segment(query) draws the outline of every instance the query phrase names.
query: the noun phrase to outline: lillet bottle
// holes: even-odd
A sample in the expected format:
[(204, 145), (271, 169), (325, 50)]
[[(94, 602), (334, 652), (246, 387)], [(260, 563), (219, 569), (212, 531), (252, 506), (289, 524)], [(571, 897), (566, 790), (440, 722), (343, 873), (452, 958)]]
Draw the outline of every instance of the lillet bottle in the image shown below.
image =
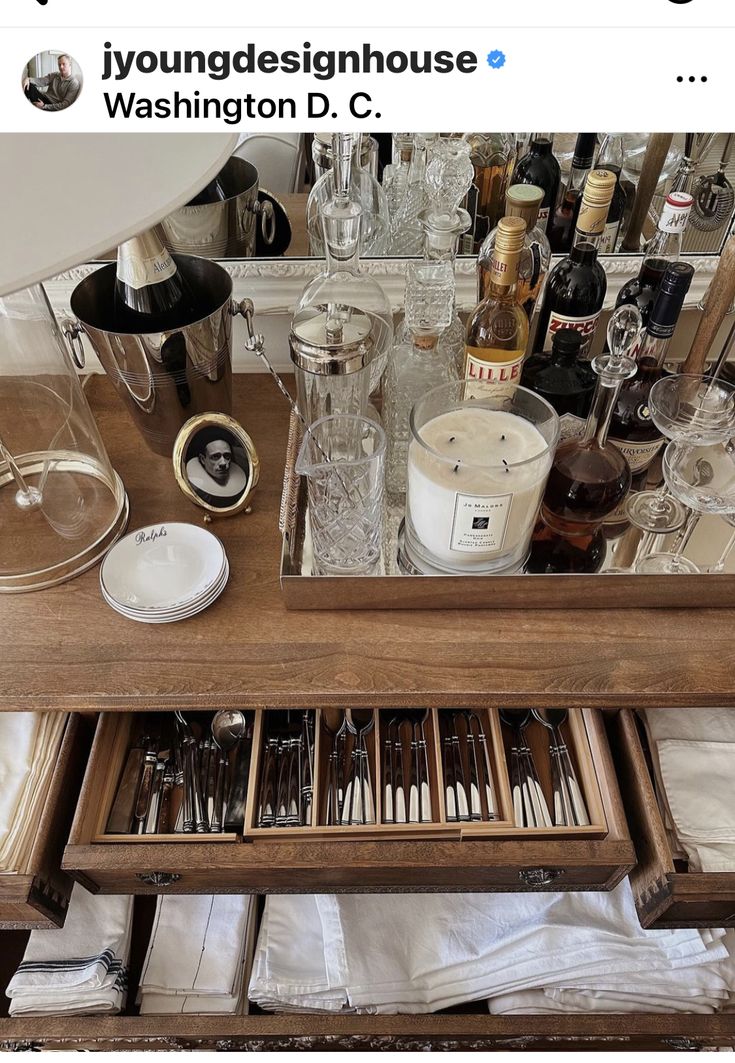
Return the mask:
[[(530, 323), (536, 303), (542, 290), (551, 259), (551, 249), (543, 227), (538, 220), (540, 206), (544, 195), (543, 191), (535, 185), (512, 185), (505, 195), (505, 217), (521, 217), (527, 225), (524, 246), (520, 259), (518, 283), (516, 293), (517, 301), (524, 307)], [(497, 226), (488, 236), (480, 249), (477, 266), (478, 276), (479, 300), (486, 297), (491, 274), (492, 259), (498, 230)]]
[(527, 315), (516, 299), (520, 259), (524, 246), (526, 223), (519, 217), (505, 217), (499, 223), (487, 284), (487, 296), (478, 305), (471, 316), (467, 327), (464, 378), (470, 381), (481, 381), (486, 387), (499, 391), (512, 391), (519, 381), (528, 342), (529, 328)]
[(586, 183), (578, 218), (573, 245), (570, 253), (553, 268), (547, 280), (534, 342), (534, 352), (550, 351), (554, 333), (563, 328), (572, 328), (580, 332), (583, 338), (581, 357), (588, 357), (602, 309), (607, 288), (606, 274), (598, 259), (598, 249), (604, 233), (608, 211), (616, 184), (616, 176), (607, 170), (593, 170)]
[(599, 377), (582, 437), (561, 443), (557, 449), (542, 501), (540, 519), (534, 534), (527, 570), (534, 572), (597, 571), (603, 562), (602, 523), (627, 495), (631, 482), (631, 472), (627, 460), (607, 438), (611, 417), (623, 382), (636, 372), (636, 364), (628, 354), (640, 330), (640, 315), (636, 308), (628, 306), (615, 311), (608, 328), (611, 353), (597, 356), (591, 365)]

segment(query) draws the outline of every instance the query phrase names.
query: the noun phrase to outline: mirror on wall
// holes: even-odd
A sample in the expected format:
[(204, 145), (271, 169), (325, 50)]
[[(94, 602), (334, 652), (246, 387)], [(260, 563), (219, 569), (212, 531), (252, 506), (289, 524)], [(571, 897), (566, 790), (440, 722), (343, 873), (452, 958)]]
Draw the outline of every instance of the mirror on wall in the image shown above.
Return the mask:
[[(469, 224), (458, 240), (459, 255), (477, 255), (484, 240), (504, 214), (538, 208), (536, 224), (547, 233), (553, 253), (564, 254), (571, 245), (582, 190), (591, 168), (605, 168), (616, 173), (617, 183), (600, 253), (641, 253), (655, 230), (667, 196), (673, 190), (690, 192), (694, 200), (681, 247), (688, 254), (718, 254), (733, 224), (735, 175), (734, 134), (724, 133), (670, 134), (628, 133), (380, 133), (355, 136), (351, 166), (346, 166), (350, 197), (359, 199), (362, 209), (360, 254), (364, 257), (406, 257), (423, 254), (422, 209), (436, 206), (435, 159), (448, 140), (464, 143), (457, 153), (459, 200), (448, 209), (460, 206), (469, 214)], [(224, 169), (188, 204), (163, 221), (170, 250), (224, 260), (324, 257), (319, 208), (335, 191), (332, 133), (280, 133), (244, 134)], [(640, 237), (629, 231), (637, 196), (646, 200)], [(469, 189), (462, 185), (461, 165), (470, 167)], [(646, 157), (655, 179), (640, 178)]]

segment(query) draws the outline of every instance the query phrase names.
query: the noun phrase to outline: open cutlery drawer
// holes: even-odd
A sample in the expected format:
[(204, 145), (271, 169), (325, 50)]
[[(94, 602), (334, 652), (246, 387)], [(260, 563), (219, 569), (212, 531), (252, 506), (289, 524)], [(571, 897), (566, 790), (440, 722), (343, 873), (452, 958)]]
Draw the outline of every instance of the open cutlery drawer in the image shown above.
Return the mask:
[[(510, 821), (512, 805), (500, 737), (501, 729), (494, 708), (482, 714), (503, 819), (490, 822), (448, 822), (443, 788), (441, 747), (437, 744), (444, 710), (431, 710), (425, 724), (429, 770), (427, 777), (435, 823), (383, 824), (382, 765), (378, 748), (392, 710), (377, 712), (370, 764), (375, 795), (375, 823), (328, 826), (322, 822), (324, 766), (329, 744), (316, 726), (319, 710), (314, 710), (314, 779), (309, 826), (254, 827), (261, 771), (260, 746), (267, 717), (282, 710), (255, 710), (244, 834), (109, 836), (103, 832), (125, 758), (125, 751), (136, 732), (135, 714), (101, 714), (63, 866), (92, 891), (127, 893), (185, 892), (378, 892), (397, 890), (478, 891), (540, 889), (611, 889), (633, 865), (633, 854), (600, 711), (591, 709), (575, 710), (585, 743), (577, 749), (580, 779), (585, 779), (582, 761), (587, 756), (599, 797), (604, 836), (580, 828), (519, 829)], [(291, 710), (294, 725), (302, 712)]]
[[(735, 872), (689, 872), (686, 862), (674, 858), (656, 796), (644, 731), (633, 710), (622, 709), (609, 717), (609, 731), (628, 820), (637, 856), (637, 863), (630, 876), (641, 925), (646, 928), (711, 927), (735, 927)], [(707, 780), (702, 778), (702, 785), (707, 786)]]
[(0, 874), (0, 930), (17, 929), (50, 929), (63, 926), (74, 880), (61, 870), (62, 856), (79, 792), (93, 729), (92, 721), (72, 713), (68, 719), (55, 768), (34, 842), (25, 867), (18, 874)]

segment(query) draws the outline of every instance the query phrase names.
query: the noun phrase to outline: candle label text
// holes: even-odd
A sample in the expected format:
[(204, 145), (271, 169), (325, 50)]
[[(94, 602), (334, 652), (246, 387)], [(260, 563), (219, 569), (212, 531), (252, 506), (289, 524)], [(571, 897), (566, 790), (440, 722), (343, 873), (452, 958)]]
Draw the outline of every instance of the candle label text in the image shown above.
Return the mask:
[(457, 492), (455, 496), (455, 502), (450, 543), (450, 549), (468, 553), (498, 551), (503, 548), (513, 498), (512, 493), (494, 496), (472, 495)]

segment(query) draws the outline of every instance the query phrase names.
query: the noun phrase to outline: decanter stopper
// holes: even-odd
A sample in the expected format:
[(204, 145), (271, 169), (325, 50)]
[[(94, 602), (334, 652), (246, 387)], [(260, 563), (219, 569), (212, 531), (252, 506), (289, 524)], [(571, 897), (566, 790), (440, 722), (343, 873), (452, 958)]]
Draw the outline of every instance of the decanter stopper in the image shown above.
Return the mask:
[(615, 310), (608, 321), (607, 336), (609, 352), (597, 356), (592, 362), (592, 367), (599, 375), (603, 387), (613, 387), (636, 374), (637, 364), (634, 358), (628, 353), (636, 343), (643, 325), (642, 317), (637, 307), (633, 305), (623, 305)]
[(333, 168), (335, 195), (341, 199), (348, 198), (352, 172), (352, 161), (354, 148), (358, 135), (353, 133), (334, 133), (332, 139)]
[(453, 138), (438, 138), (431, 146), (431, 157), (426, 170), (426, 180), (432, 212), (451, 218), (457, 213), (460, 205), (472, 185), (474, 170), (470, 155), (470, 145), (464, 141)]

